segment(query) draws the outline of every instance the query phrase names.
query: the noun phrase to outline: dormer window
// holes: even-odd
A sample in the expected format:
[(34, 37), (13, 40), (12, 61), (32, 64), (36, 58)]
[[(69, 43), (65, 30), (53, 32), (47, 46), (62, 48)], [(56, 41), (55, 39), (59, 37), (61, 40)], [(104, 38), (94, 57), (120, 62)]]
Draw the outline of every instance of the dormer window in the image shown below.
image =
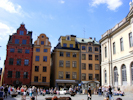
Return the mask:
[(66, 40), (70, 40), (70, 37), (68, 36), (67, 35)]
[(20, 35), (24, 35), (24, 31), (20, 31)]

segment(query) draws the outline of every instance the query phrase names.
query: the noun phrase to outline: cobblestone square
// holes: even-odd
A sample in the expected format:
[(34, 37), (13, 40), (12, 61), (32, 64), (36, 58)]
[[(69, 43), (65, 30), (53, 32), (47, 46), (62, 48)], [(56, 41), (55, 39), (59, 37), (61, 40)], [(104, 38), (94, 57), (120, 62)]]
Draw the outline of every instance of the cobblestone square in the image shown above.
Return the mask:
[[(75, 95), (74, 97), (72, 97), (69, 95), (60, 95), (56, 97), (71, 97), (72, 99), (73, 100), (87, 100), (87, 95), (81, 95), (83, 94), (80, 95), (79, 94)], [(133, 100), (133, 93), (125, 93), (125, 96), (113, 96), (114, 100), (116, 100), (118, 98), (122, 98), (122, 100)], [(37, 96), (37, 100), (45, 100), (45, 98), (50, 97), (52, 97), (56, 95), (50, 96), (52, 95), (44, 95), (46, 96), (39, 95), (41, 96)], [(92, 95), (92, 100), (104, 100), (104, 97), (96, 95)], [(8, 96), (8, 98), (3, 99), (6, 100), (21, 100), (21, 96), (20, 95), (18, 96), (13, 98)], [(27, 95), (26, 100), (30, 100), (29, 95), (28, 97)]]

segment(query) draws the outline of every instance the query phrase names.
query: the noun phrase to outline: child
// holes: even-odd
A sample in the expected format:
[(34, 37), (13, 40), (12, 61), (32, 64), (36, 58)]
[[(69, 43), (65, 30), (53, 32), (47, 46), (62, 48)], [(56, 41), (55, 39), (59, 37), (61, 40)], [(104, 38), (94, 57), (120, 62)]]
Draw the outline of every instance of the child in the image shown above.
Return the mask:
[(26, 100), (26, 89), (23, 93), (23, 99)]

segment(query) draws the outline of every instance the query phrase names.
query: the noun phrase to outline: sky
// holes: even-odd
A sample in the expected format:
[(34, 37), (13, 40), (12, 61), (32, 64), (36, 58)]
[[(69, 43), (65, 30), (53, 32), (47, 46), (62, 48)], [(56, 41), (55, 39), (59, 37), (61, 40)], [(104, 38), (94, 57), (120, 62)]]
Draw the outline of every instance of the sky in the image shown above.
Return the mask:
[(95, 37), (97, 42), (101, 39), (101, 35), (105, 33), (108, 30), (112, 28), (124, 18), (126, 17), (129, 12), (129, 7), (130, 9), (129, 2), (132, 0), (0, 0), (0, 67), (2, 68), (4, 64), (4, 60), (6, 59), (6, 47), (9, 37), (13, 33), (15, 33), (18, 28), (19, 28), (21, 23), (24, 23), (27, 30), (28, 31), (32, 31), (33, 33), (32, 32), (33, 43), (41, 33), (45, 33), (51, 43), (52, 49), (57, 45), (59, 37), (62, 36), (71, 35), (75, 35), (79, 38), (87, 38), (91, 37), (94, 39)]

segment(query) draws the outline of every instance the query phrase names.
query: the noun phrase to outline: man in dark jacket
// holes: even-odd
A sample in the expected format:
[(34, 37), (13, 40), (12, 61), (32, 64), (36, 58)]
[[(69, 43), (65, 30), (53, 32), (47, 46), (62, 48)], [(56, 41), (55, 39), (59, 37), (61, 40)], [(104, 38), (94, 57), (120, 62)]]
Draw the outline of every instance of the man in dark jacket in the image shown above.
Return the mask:
[(91, 100), (91, 88), (89, 88), (87, 96), (88, 98), (88, 100)]
[(8, 87), (7, 86), (4, 88), (5, 98), (7, 98)]

